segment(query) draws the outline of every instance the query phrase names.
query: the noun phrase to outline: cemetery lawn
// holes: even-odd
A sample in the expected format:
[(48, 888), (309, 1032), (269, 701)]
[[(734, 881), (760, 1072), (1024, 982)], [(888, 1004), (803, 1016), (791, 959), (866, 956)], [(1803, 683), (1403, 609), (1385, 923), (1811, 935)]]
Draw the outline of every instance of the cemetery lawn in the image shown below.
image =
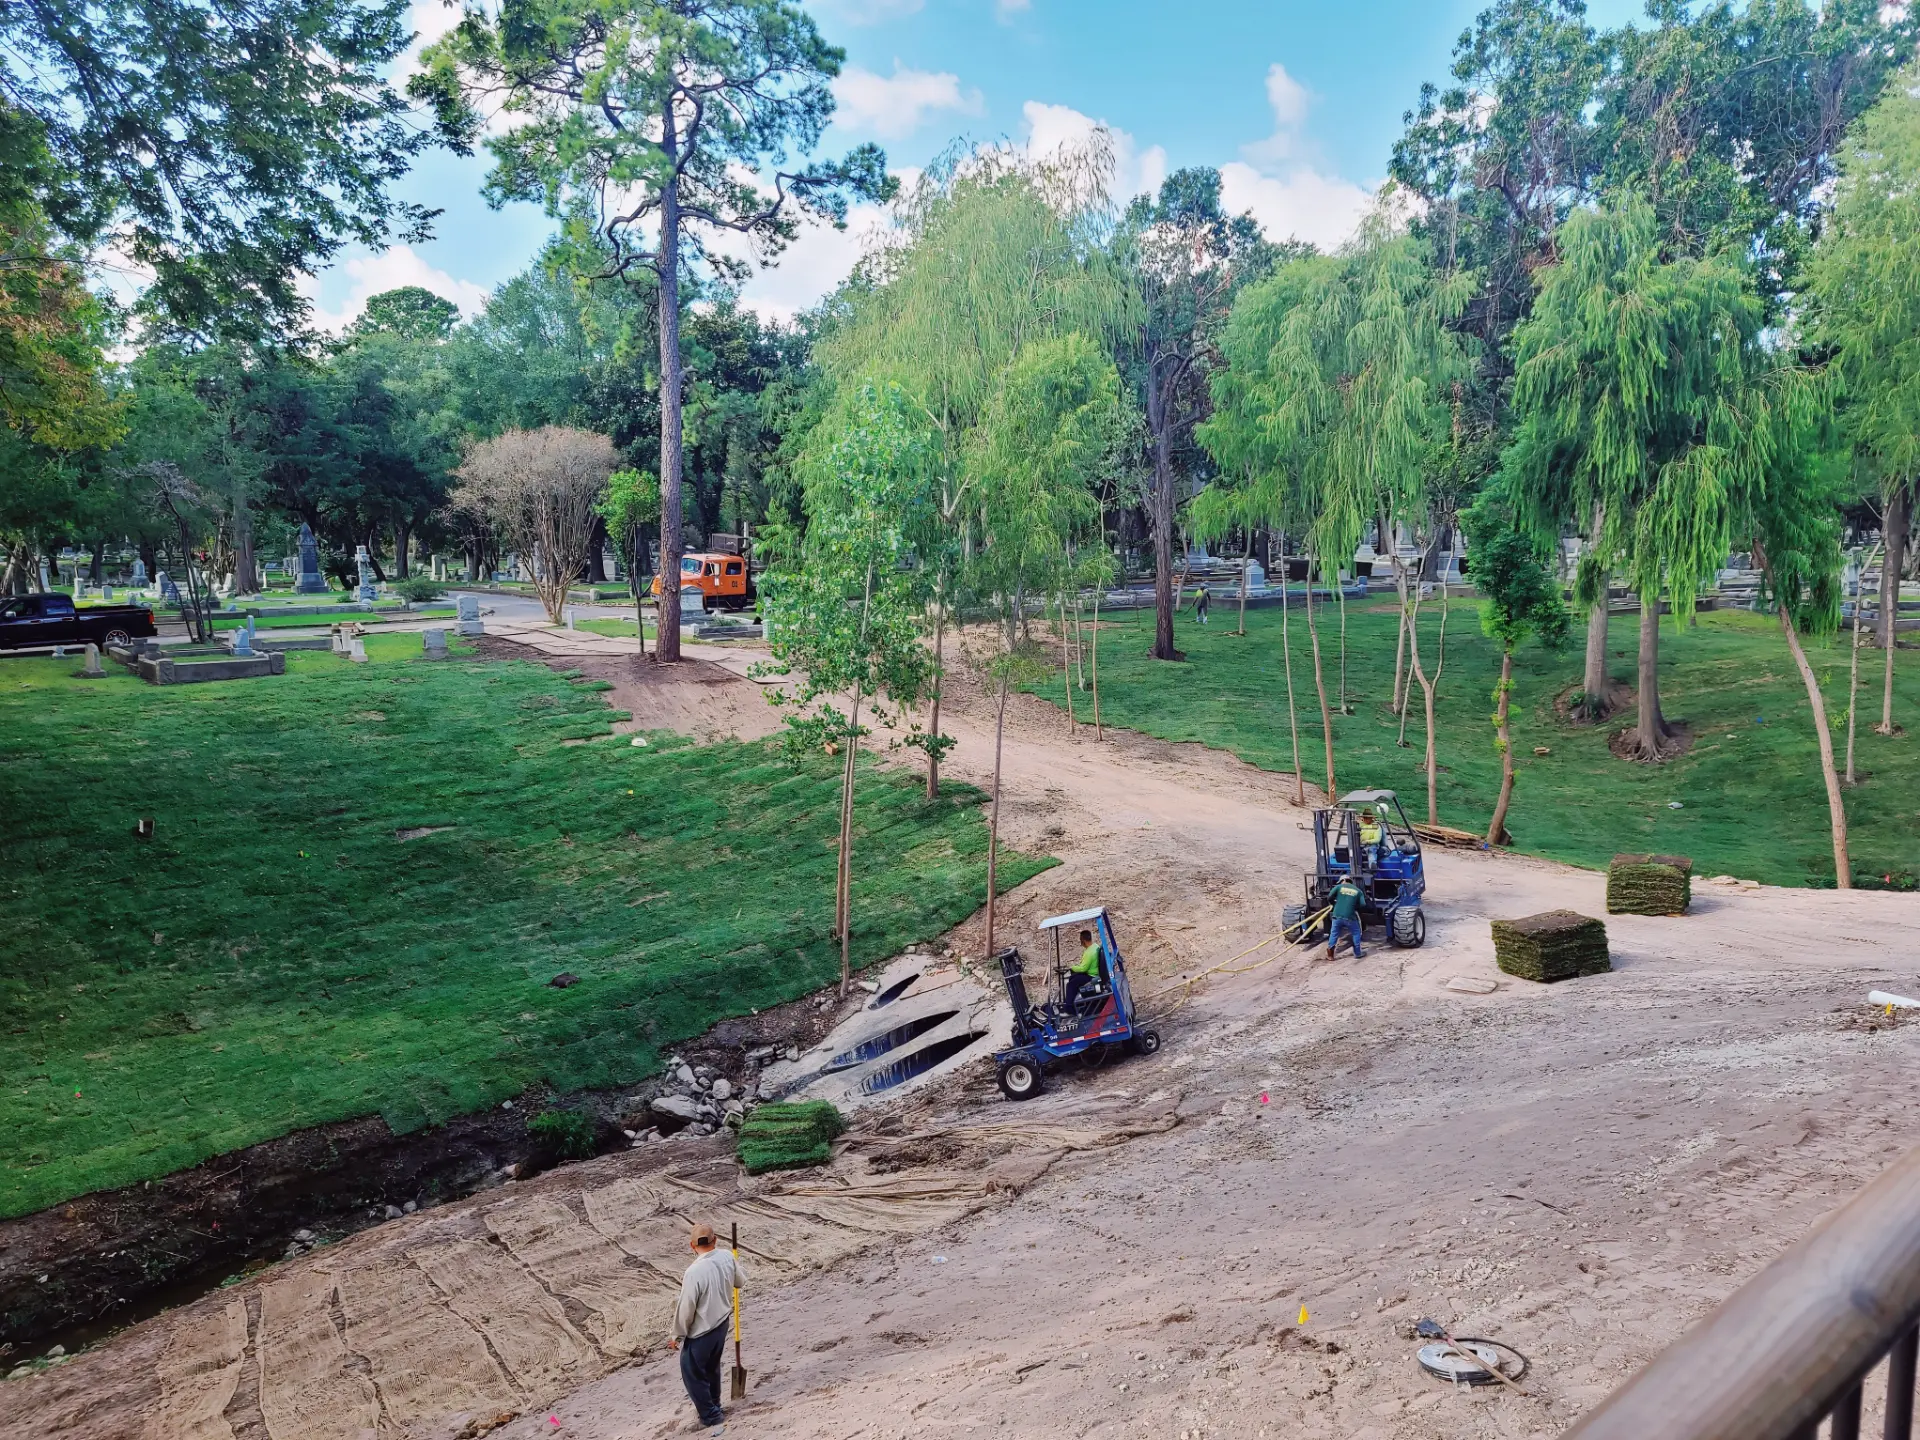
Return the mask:
[[(576, 620), (576, 628), (609, 638), (633, 638), (636, 633), (636, 622), (632, 620), (607, 618)], [(646, 635), (649, 640), (656, 638), (656, 627), (649, 623), (646, 628)]]
[[(256, 630), (269, 630), (283, 628), (323, 628), (338, 623), (384, 624), (396, 621), (415, 621), (453, 618), (456, 613), (454, 607), (435, 607), (425, 609), (345, 612), (312, 615), (277, 615), (270, 612), (258, 616), (255, 621)], [(243, 628), (247, 617), (243, 614), (215, 614), (212, 624), (216, 631)]]
[[(1554, 704), (1580, 685), (1584, 626), (1558, 656), (1530, 643), (1516, 654), (1513, 736), (1517, 781), (1508, 827), (1519, 850), (1598, 869), (1617, 852), (1676, 852), (1694, 857), (1697, 875), (1729, 874), (1779, 885), (1832, 885), (1832, 854), (1815, 731), (1806, 693), (1773, 616), (1717, 610), (1682, 632), (1662, 622), (1662, 705), (1669, 719), (1687, 722), (1693, 739), (1685, 755), (1658, 766), (1615, 759), (1606, 738), (1633, 721), (1629, 712), (1595, 728), (1561, 719)], [(1176, 637), (1189, 662), (1171, 665), (1149, 660), (1152, 612), (1126, 612), (1101, 628), (1099, 659), (1103, 721), (1172, 741), (1199, 741), (1271, 771), (1292, 771), (1279, 609), (1248, 611), (1246, 638), (1237, 637), (1235, 607), (1220, 601), (1203, 631), (1187, 609), (1176, 620)], [(1342, 790), (1382, 787), (1397, 790), (1412, 820), (1426, 819), (1423, 720), (1417, 684), (1403, 750), (1391, 706), (1397, 616), (1377, 598), (1348, 604), (1347, 690), (1354, 714), (1333, 716), (1337, 780)], [(1878, 736), (1883, 652), (1862, 651), (1856, 765), (1864, 782), (1846, 792), (1856, 884), (1911, 886), (1920, 867), (1920, 738)], [(1444, 669), (1437, 696), (1440, 821), (1484, 832), (1498, 790), (1500, 765), (1491, 720), (1499, 654), (1480, 629), (1477, 601), (1453, 599)], [(1325, 761), (1308, 633), (1296, 599), (1290, 629), (1302, 768), (1309, 784), (1324, 785)], [(1849, 654), (1844, 638), (1807, 648), (1825, 695), (1839, 763), (1843, 766)], [(1895, 718), (1920, 732), (1920, 654), (1896, 654)], [(1340, 667), (1338, 607), (1315, 606), (1330, 706), (1337, 707)], [(1614, 676), (1631, 683), (1637, 653), (1637, 615), (1615, 616), (1608, 638)], [(1439, 607), (1431, 602), (1421, 610), (1422, 658), (1431, 668)], [(1065, 696), (1058, 670), (1033, 692), (1061, 706)], [(1090, 697), (1081, 690), (1074, 701), (1081, 722), (1090, 718)]]
[[(0, 915), (9, 954), (0, 979), (0, 1217), (28, 1213), (85, 1192), (137, 1182), (306, 1126), (378, 1112), (403, 1132), (521, 1094), (629, 1084), (655, 1069), (662, 1052), (725, 1017), (789, 1000), (837, 977), (839, 948), (830, 938), (839, 770), (790, 770), (769, 743), (699, 745), (662, 733), (642, 749), (613, 734), (600, 688), (525, 662), (423, 661), (414, 635), (371, 635), (365, 666), (322, 653), (292, 653), (282, 678), (157, 689), (111, 666), (108, 680), (78, 681), (71, 658), (0, 662)], [(912, 774), (863, 770), (857, 813), (854, 963), (869, 964), (965, 919), (984, 897), (986, 832), (978, 792), (959, 787), (929, 806)], [(1009, 888), (1052, 862), (1003, 853), (1000, 870)], [(150, 841), (132, 834), (141, 816), (156, 821)]]

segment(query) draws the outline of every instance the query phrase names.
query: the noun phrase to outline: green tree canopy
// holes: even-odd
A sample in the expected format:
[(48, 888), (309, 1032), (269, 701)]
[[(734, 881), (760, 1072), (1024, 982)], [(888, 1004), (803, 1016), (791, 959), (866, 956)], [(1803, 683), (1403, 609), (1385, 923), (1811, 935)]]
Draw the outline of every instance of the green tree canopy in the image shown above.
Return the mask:
[(350, 328), (352, 335), (386, 333), (417, 341), (445, 340), (459, 319), (459, 307), (452, 302), (420, 286), (405, 286), (370, 296), (363, 311)]

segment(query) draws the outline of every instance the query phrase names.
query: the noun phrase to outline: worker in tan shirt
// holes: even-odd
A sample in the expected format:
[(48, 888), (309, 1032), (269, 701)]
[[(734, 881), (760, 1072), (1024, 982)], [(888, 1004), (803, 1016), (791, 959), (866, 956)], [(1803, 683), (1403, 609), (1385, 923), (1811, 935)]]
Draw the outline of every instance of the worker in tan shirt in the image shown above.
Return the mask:
[(704, 1222), (693, 1228), (689, 1244), (696, 1257), (685, 1272), (674, 1319), (673, 1347), (680, 1352), (682, 1380), (695, 1407), (700, 1426), (722, 1433), (725, 1417), (720, 1402), (722, 1364), (735, 1291), (744, 1285), (734, 1253), (718, 1248), (716, 1231)]

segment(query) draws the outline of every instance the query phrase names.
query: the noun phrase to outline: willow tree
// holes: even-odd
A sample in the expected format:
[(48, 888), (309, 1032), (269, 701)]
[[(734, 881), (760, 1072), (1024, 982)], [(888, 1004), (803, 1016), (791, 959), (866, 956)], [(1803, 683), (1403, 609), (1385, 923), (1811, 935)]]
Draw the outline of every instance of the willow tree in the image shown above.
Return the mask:
[[(1655, 762), (1671, 753), (1678, 733), (1661, 712), (1658, 685), (1659, 610), (1663, 588), (1675, 619), (1683, 623), (1729, 553), (1734, 507), (1756, 481), (1748, 408), (1762, 313), (1746, 277), (1734, 264), (1715, 259), (1662, 260), (1653, 208), (1632, 195), (1604, 208), (1575, 214), (1559, 233), (1559, 262), (1543, 270), (1532, 314), (1514, 333), (1514, 438), (1500, 462), (1516, 502), (1542, 537), (1555, 537), (1568, 525), (1591, 527), (1575, 601), (1605, 617), (1605, 575), (1619, 570), (1639, 597), (1638, 716), (1629, 747), (1632, 757)], [(1589, 671), (1597, 638), (1604, 654), (1605, 629), (1589, 627)]]
[(1843, 428), (1858, 460), (1878, 477), (1884, 507), (1879, 636), (1885, 658), (1880, 734), (1893, 734), (1893, 687), (1898, 599), (1916, 477), (1920, 477), (1920, 95), (1920, 67), (1909, 67), (1862, 120), (1843, 149), (1831, 220), (1810, 265), (1807, 301), (1815, 337), (1835, 352)]
[(993, 953), (1002, 741), (1008, 691), (1022, 665), (1021, 627), (1032, 602), (1061, 594), (1078, 580), (1074, 541), (1099, 519), (1093, 480), (1122, 415), (1118, 376), (1105, 345), (1078, 333), (1028, 342), (1003, 370), (980, 423), (971, 433), (968, 466), (976, 481), (971, 520), (976, 548), (970, 578), (994, 617), (1002, 648), (990, 666), (997, 689), (994, 766), (990, 810), (987, 901), (987, 951)]
[[(1334, 257), (1303, 258), (1243, 292), (1222, 341), (1229, 367), (1216, 378), (1213, 417), (1199, 435), (1223, 469), (1243, 468), (1255, 475), (1250, 500), (1274, 524), (1289, 516), (1305, 521), (1310, 558), (1334, 586), (1367, 527), (1383, 515), (1419, 523), (1425, 516), (1427, 470), (1450, 431), (1449, 394), (1471, 371), (1468, 345), (1451, 327), (1472, 294), (1472, 277), (1436, 267), (1425, 240), (1393, 232), (1391, 216), (1384, 209), (1371, 219), (1356, 244)], [(1329, 795), (1336, 789), (1331, 714), (1319, 649), (1310, 574), (1306, 607), (1321, 709)]]
[(1111, 151), (1098, 146), (1043, 162), (995, 151), (934, 169), (902, 203), (897, 241), (866, 261), (864, 280), (843, 292), (842, 310), (815, 350), (828, 378), (844, 390), (877, 379), (899, 384), (922, 409), (931, 428), (934, 505), (915, 548), (934, 578), (929, 594), (934, 644), (928, 727), (914, 738), (925, 751), (927, 794), (937, 795), (940, 759), (948, 742), (940, 733), (940, 678), (945, 635), (977, 549), (969, 532), (979, 511), (979, 430), (1004, 386), (1007, 369), (1024, 346), (1074, 333), (1106, 339), (1130, 323), (1135, 303), (1119, 273), (1097, 244)]
[(774, 669), (799, 673), (796, 681), (771, 692), (775, 703), (788, 706), (786, 744), (792, 760), (823, 751), (839, 756), (842, 770), (834, 928), (841, 950), (841, 994), (849, 989), (854, 800), (863, 705), (906, 711), (921, 700), (930, 669), (917, 623), (925, 605), (909, 539), (930, 501), (927, 431), (917, 407), (896, 387), (866, 387), (839, 398), (808, 438), (801, 462), (807, 528), (802, 543), (776, 534), (777, 562), (764, 577), (762, 604), (771, 626)]

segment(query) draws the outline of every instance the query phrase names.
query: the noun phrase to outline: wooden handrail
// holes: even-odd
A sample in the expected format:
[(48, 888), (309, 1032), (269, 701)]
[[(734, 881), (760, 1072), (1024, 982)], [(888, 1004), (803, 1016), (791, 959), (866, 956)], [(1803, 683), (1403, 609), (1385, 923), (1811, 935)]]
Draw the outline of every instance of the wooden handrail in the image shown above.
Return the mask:
[[(1890, 1408), (1912, 1405), (1913, 1376), (1911, 1335), (1920, 1315), (1920, 1149), (1910, 1151), (1642, 1369), (1565, 1435), (1564, 1440), (1788, 1440), (1813, 1433), (1813, 1427), (1846, 1399), (1872, 1367), (1894, 1350)], [(1907, 1359), (1902, 1389), (1900, 1341)]]

